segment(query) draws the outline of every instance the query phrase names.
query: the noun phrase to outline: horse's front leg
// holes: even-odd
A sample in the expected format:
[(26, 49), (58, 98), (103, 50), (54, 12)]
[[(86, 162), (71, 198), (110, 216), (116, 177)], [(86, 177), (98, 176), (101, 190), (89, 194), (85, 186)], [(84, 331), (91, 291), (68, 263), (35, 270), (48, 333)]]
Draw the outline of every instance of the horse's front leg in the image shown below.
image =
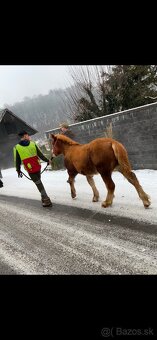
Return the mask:
[(74, 180), (76, 176), (76, 174), (74, 175), (69, 174), (69, 177), (67, 181), (70, 185), (71, 193), (71, 197), (74, 198), (76, 197), (76, 192), (74, 184)]
[(87, 180), (93, 191), (93, 196), (94, 194), (93, 199), (93, 200), (91, 201), (96, 202), (99, 200), (99, 193), (95, 185), (95, 183), (92, 175), (88, 175), (87, 177), (86, 175)]

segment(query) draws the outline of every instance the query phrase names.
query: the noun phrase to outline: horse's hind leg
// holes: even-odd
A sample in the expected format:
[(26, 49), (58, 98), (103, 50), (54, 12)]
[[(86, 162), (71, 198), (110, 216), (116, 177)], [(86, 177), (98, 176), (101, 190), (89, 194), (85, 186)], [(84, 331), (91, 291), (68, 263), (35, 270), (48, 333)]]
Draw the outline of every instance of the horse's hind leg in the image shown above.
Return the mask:
[(94, 194), (93, 199), (93, 200), (91, 201), (96, 202), (99, 200), (99, 193), (95, 185), (95, 183), (93, 177), (94, 176), (89, 175), (85, 177), (87, 178), (87, 180), (93, 191), (93, 196)]
[(70, 184), (71, 193), (71, 197), (74, 198), (76, 197), (76, 192), (74, 184), (74, 180), (77, 174), (73, 175), (69, 174), (69, 177), (67, 182)]
[(148, 208), (151, 203), (150, 201), (150, 197), (145, 193), (138, 180), (134, 172), (133, 173), (130, 169), (124, 168), (121, 167), (119, 171), (124, 175), (127, 179), (135, 188), (140, 198), (143, 202), (144, 207), (147, 208)]
[(114, 196), (115, 185), (111, 177), (111, 173), (106, 173), (102, 174), (101, 172), (101, 176), (105, 184), (107, 189), (107, 194), (106, 199), (103, 203), (102, 201), (102, 207), (106, 207), (105, 208), (112, 205), (113, 200)]

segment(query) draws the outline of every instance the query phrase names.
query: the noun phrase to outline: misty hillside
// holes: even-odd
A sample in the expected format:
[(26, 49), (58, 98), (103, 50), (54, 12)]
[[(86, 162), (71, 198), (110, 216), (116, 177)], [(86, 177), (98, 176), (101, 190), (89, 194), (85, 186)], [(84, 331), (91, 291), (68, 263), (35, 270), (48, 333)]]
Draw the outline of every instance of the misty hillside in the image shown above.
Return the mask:
[(55, 128), (62, 122), (67, 121), (65, 122), (71, 123), (73, 122), (69, 112), (69, 107), (67, 95), (71, 91), (71, 87), (66, 89), (50, 90), (48, 95), (42, 95), (34, 96), (33, 98), (25, 97), (22, 102), (18, 102), (11, 106), (6, 104), (5, 107), (11, 110), (15, 114), (22, 119), (27, 123), (39, 131), (36, 135), (37, 138), (45, 138), (44, 131)]

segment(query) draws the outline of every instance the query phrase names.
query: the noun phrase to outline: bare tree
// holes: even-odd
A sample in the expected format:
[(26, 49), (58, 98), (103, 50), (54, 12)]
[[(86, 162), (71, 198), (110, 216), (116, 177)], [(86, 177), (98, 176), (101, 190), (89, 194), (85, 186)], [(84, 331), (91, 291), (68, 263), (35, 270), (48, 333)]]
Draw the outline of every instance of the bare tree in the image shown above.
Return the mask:
[(73, 91), (69, 92), (69, 96), (70, 110), (72, 116), (74, 120), (82, 120), (94, 118), (103, 115), (107, 113), (107, 103), (106, 94), (107, 92), (106, 81), (108, 73), (111, 72), (111, 67), (102, 65), (99, 66), (97, 65), (92, 66), (86, 65), (82, 66), (69, 66), (69, 71), (75, 86), (73, 87)]

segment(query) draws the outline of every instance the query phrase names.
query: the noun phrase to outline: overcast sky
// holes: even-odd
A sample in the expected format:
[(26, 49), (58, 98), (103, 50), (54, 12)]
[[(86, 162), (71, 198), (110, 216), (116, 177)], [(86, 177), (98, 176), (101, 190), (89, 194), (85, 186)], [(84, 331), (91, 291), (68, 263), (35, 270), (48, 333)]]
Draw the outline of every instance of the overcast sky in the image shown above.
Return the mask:
[(22, 65), (0, 65), (0, 108), (3, 108), (5, 104), (13, 105), (15, 102), (22, 101), (24, 97), (32, 97), (35, 95), (44, 94), (42, 95), (48, 94), (49, 90), (53, 89), (64, 88), (68, 87), (71, 82), (72, 85), (72, 80), (68, 70), (68, 66), (60, 65), (55, 66), (55, 65)]

